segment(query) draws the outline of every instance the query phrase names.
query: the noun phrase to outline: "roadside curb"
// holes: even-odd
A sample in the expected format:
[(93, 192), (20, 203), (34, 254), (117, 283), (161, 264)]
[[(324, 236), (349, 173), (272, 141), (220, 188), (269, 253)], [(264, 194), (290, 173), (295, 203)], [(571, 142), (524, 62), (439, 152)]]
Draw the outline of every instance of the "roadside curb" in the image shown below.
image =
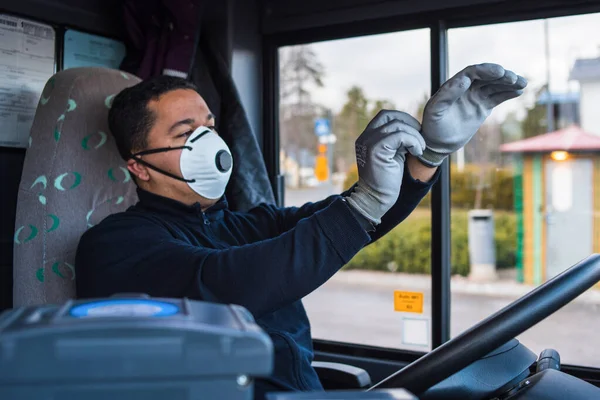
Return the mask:
[[(330, 281), (334, 282), (360, 286), (367, 286), (384, 288), (392, 290), (415, 291), (431, 291), (431, 279), (429, 275), (424, 275), (400, 273), (392, 273), (377, 271), (353, 270), (343, 271), (337, 273)], [(507, 280), (499, 280), (495, 282), (473, 282), (462, 276), (453, 276), (451, 282), (451, 294), (475, 295), (502, 298), (517, 299), (534, 290), (536, 286), (521, 284)], [(600, 305), (600, 290), (595, 288), (589, 290), (578, 297), (573, 302), (581, 304), (591, 304)]]

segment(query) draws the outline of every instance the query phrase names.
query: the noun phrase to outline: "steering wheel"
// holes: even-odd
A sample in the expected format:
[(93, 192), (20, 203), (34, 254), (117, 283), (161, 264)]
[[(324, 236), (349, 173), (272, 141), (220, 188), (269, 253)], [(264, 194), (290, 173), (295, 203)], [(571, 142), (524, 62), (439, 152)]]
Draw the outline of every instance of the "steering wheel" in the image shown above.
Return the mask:
[(504, 308), (451, 340), (373, 386), (369, 390), (389, 388), (404, 388), (418, 396), (431, 387), (461, 370), (549, 316), (600, 281), (600, 254), (593, 254)]

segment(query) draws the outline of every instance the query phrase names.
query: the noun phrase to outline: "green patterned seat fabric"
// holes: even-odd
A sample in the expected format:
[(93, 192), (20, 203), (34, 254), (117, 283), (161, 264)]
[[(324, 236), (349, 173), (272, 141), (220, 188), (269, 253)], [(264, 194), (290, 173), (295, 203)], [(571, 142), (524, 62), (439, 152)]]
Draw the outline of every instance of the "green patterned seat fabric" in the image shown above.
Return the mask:
[(55, 74), (47, 83), (40, 98), (33, 123), (19, 188), (14, 241), (14, 259), (13, 298), (15, 306), (62, 302), (75, 296), (75, 278), (74, 260), (79, 239), (86, 230), (110, 214), (124, 210), (137, 201), (135, 186), (124, 162), (120, 157), (108, 128), (107, 115), (114, 96), (123, 89), (140, 81), (137, 77), (120, 71), (96, 67), (68, 69)]

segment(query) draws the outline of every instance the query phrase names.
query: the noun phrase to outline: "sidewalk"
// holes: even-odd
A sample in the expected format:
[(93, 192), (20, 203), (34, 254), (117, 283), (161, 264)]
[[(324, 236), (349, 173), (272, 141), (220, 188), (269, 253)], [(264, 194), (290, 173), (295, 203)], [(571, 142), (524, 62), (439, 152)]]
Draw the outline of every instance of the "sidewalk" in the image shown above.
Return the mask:
[[(375, 271), (347, 270), (339, 272), (329, 281), (344, 284), (377, 287), (395, 290), (426, 292), (431, 291), (431, 276), (401, 273), (391, 273)], [(474, 295), (514, 299), (518, 299), (534, 289), (533, 285), (521, 284), (515, 281), (503, 279), (490, 283), (473, 282), (463, 276), (453, 276), (451, 282), (451, 290), (452, 294)], [(574, 300), (575, 303), (600, 304), (600, 289), (593, 288), (587, 291)]]

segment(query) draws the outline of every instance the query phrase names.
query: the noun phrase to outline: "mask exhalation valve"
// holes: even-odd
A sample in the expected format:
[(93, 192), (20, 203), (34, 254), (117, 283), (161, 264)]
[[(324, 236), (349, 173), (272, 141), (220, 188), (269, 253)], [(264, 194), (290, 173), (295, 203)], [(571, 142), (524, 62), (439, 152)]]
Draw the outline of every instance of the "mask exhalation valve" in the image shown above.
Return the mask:
[(226, 172), (230, 170), (232, 166), (232, 158), (230, 154), (226, 151), (224, 150), (220, 150), (216, 155), (215, 161), (217, 169), (221, 172)]

